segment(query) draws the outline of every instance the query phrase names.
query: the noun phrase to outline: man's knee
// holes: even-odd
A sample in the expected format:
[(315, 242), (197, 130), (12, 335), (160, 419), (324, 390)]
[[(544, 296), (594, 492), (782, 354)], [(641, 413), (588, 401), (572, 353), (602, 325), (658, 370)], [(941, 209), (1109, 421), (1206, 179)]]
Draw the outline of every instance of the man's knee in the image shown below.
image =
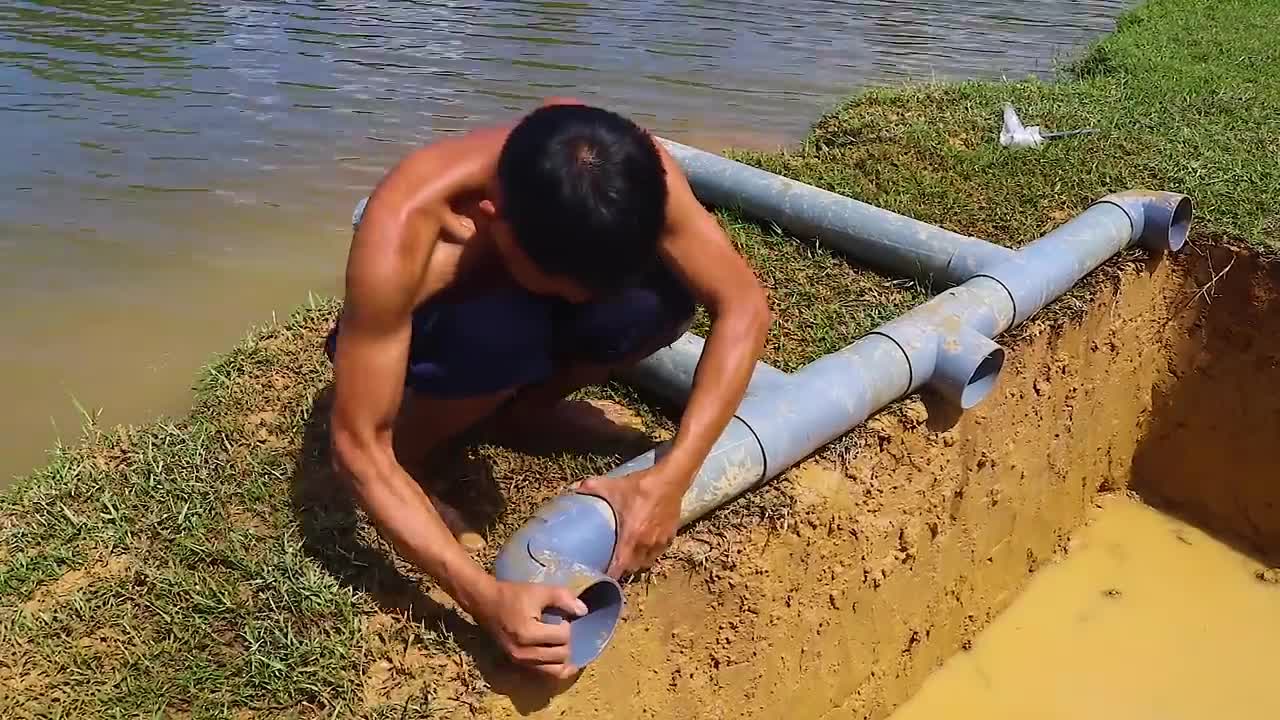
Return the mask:
[(484, 396), (511, 392), (521, 387), (545, 380), (553, 372), (550, 310), (535, 298), (519, 293), (478, 297), (441, 307), (435, 314), (415, 322), (415, 333), (411, 344), (407, 383), (414, 391), (449, 398)]
[[(554, 372), (551, 310), (547, 303), (526, 293), (512, 291), (453, 301), (431, 302), (415, 311), (405, 377), (405, 388), (421, 395), (451, 400), (510, 393), (522, 387), (543, 381)], [(332, 361), (340, 340), (340, 321), (326, 338), (325, 351)]]
[(691, 325), (696, 307), (692, 300), (679, 294), (648, 287), (626, 288), (607, 300), (578, 309), (564, 328), (559, 328), (558, 348), (560, 356), (568, 356), (572, 361), (616, 367), (633, 364), (679, 338)]

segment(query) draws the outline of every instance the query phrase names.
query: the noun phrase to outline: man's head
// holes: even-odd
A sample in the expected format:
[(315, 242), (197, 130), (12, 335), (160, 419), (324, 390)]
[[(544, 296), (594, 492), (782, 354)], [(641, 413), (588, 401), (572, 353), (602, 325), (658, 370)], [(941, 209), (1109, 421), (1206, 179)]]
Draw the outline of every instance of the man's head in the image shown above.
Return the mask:
[(503, 232), (498, 233), (503, 256), (518, 281), (535, 291), (580, 300), (623, 283), (657, 262), (657, 245), (665, 220), (667, 193), (664, 167), (652, 137), (628, 119), (602, 109), (576, 104), (556, 104), (542, 107), (525, 117), (511, 133), (500, 154), (496, 184), (497, 213)]

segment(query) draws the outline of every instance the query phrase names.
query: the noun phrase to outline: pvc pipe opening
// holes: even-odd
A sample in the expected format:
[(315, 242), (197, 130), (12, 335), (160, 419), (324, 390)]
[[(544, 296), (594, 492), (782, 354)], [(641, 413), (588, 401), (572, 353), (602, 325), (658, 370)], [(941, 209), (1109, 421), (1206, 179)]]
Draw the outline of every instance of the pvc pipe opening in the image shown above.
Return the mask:
[(1171, 215), (1167, 232), (1167, 249), (1172, 252), (1176, 252), (1182, 248), (1187, 239), (1193, 214), (1193, 204), (1190, 198), (1186, 196), (1181, 196), (1176, 203)]
[[(596, 660), (610, 641), (619, 622), (624, 604), (623, 594), (619, 585), (610, 578), (601, 576), (576, 595), (588, 609), (587, 615), (570, 619), (570, 663), (576, 667), (581, 668)], [(565, 616), (559, 609), (549, 608), (543, 613), (543, 623), (556, 624), (565, 621)]]
[(930, 386), (963, 410), (967, 410), (979, 404), (994, 389), (1005, 359), (1005, 351), (997, 343), (981, 334), (966, 328), (939, 338), (938, 352), (933, 374), (929, 381)]
[(1108, 195), (1098, 203), (1115, 205), (1123, 210), (1129, 217), (1134, 229), (1134, 239), (1150, 250), (1157, 252), (1175, 252), (1181, 249), (1186, 242), (1193, 215), (1193, 202), (1188, 196), (1178, 193), (1159, 191), (1134, 190)]
[[(598, 497), (571, 492), (556, 498), (542, 506), (528, 522), (510, 538), (495, 560), (495, 576), (500, 580), (512, 582), (530, 582), (565, 587), (587, 606), (587, 615), (570, 619), (570, 661), (580, 669), (596, 659), (610, 640), (621, 617), (625, 601), (621, 588), (615, 580), (603, 574), (611, 558), (616, 537), (616, 518), (610, 505)], [(545, 608), (542, 614), (543, 623), (565, 622), (564, 614), (553, 608)]]
[(995, 386), (1005, 358), (1005, 352), (1003, 348), (997, 347), (981, 361), (962, 391), (959, 403), (962, 409), (969, 409), (975, 406), (988, 396)]

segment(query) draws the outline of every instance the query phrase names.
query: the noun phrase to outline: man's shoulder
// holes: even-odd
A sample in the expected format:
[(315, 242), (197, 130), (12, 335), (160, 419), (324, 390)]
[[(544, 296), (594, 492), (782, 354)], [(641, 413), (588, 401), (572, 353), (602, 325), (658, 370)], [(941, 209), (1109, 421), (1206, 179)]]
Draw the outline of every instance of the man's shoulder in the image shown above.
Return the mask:
[(667, 215), (667, 233), (677, 233), (682, 228), (706, 213), (706, 209), (696, 197), (682, 167), (657, 136), (653, 136), (653, 140), (663, 164), (668, 196), (666, 209)]
[(672, 154), (668, 151), (662, 139), (656, 135), (650, 134), (654, 146), (657, 151), (662, 163), (669, 187), (674, 183), (687, 183), (683, 170)]
[(486, 160), (496, 156), (511, 132), (512, 126), (508, 124), (474, 128), (462, 133), (435, 138), (412, 153), (405, 159), (409, 163), (462, 161), (478, 157)]

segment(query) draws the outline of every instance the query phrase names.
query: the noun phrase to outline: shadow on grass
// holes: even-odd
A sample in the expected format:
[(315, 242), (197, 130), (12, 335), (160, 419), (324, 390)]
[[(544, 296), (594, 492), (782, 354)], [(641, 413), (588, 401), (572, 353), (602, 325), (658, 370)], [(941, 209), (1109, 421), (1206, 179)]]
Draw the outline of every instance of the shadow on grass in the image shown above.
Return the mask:
[[(472, 660), (491, 691), (507, 696), (519, 713), (530, 713), (546, 707), (552, 698), (572, 686), (576, 679), (555, 683), (511, 663), (487, 633), (457, 611), (428, 596), (418, 580), (400, 571), (388, 550), (373, 541), (350, 492), (332, 469), (329, 446), (329, 422), (332, 386), (318, 394), (306, 423), (295, 472), (290, 482), (293, 510), (302, 534), (306, 552), (342, 584), (371, 597), (381, 610), (433, 628), (442, 628)], [(459, 509), (474, 528), (491, 528), (508, 505), (488, 460), (470, 451), (468, 443), (479, 439), (475, 432), (443, 449), (431, 463), (437, 480), (423, 486)], [(565, 451), (540, 443), (536, 445), (503, 443), (525, 454), (552, 454)], [(633, 444), (627, 451), (642, 449)]]

